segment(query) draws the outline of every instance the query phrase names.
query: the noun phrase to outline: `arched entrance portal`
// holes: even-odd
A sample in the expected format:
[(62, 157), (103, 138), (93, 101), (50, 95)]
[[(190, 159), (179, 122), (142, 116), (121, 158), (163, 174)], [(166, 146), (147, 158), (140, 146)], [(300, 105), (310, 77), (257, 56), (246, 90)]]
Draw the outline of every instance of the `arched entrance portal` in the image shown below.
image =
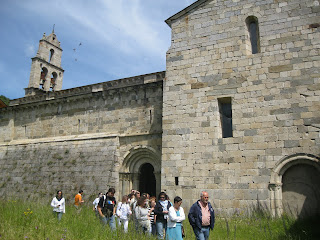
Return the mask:
[(319, 187), (320, 180), (320, 176), (318, 171), (313, 166), (305, 164), (298, 164), (289, 168), (284, 174), (282, 178), (282, 197), (283, 207), (284, 211), (290, 214), (299, 216), (300, 217), (305, 217), (310, 216), (317, 212), (320, 213), (320, 185)]
[(139, 190), (141, 193), (145, 192), (150, 194), (152, 196), (156, 196), (160, 192), (161, 186), (161, 154), (152, 148), (148, 147), (136, 147), (132, 149), (125, 155), (123, 163), (120, 169), (119, 176), (119, 190), (120, 196), (129, 194), (131, 189)]
[(153, 166), (149, 163), (146, 163), (141, 166), (140, 171), (139, 184), (139, 188), (138, 190), (142, 193), (147, 193), (151, 196), (156, 196), (156, 179), (154, 174), (154, 170)]
[(284, 158), (277, 163), (272, 172), (269, 186), (270, 194), (271, 208), (275, 216), (280, 216), (284, 211), (297, 217), (304, 217), (312, 215), (320, 214), (320, 188), (319, 184), (320, 180), (320, 159), (314, 155), (308, 154), (300, 154), (302, 153), (289, 156)]

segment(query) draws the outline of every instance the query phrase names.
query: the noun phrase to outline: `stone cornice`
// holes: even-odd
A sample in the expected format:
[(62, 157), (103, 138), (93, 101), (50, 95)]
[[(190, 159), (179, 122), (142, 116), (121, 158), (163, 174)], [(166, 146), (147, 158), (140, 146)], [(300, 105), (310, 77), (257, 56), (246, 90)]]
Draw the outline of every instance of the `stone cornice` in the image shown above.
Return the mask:
[(39, 57), (35, 56), (37, 57), (30, 58), (33, 60), (31, 61), (38, 60), (46, 64), (51, 66), (52, 67), (57, 69), (63, 72), (64, 72), (64, 68), (63, 70), (62, 68), (52, 64)]
[(0, 143), (0, 147), (4, 147), (20, 145), (38, 144), (41, 143), (63, 142), (76, 141), (94, 140), (101, 139), (122, 138), (135, 137), (144, 136), (151, 135), (149, 136), (156, 135), (160, 135), (163, 133), (161, 132), (156, 132), (154, 133), (147, 133), (125, 134), (118, 134), (98, 133), (94, 133), (77, 135), (63, 136), (51, 137), (47, 138), (29, 139), (13, 140), (9, 142), (5, 143)]
[(79, 87), (70, 89), (62, 90), (54, 92), (45, 92), (42, 94), (24, 97), (10, 101), (10, 106), (2, 110), (12, 110), (12, 108), (23, 107), (30, 107), (35, 104), (39, 105), (48, 104), (57, 104), (63, 101), (70, 101), (79, 99), (79, 97), (84, 98), (88, 98), (93, 97), (96, 93), (100, 92), (104, 92), (112, 90), (126, 90), (130, 87), (152, 86), (154, 84), (162, 83), (165, 77), (165, 71), (159, 72), (138, 76), (105, 82), (89, 85)]
[(41, 39), (39, 42), (43, 41), (57, 48), (62, 51), (63, 51), (62, 48), (58, 47), (60, 46), (55, 45), (47, 40), (45, 39)]
[(182, 17), (187, 14), (191, 11), (193, 10), (203, 3), (209, 0), (199, 0), (195, 2), (182, 10), (170, 17), (166, 20), (164, 21), (171, 27), (172, 22)]

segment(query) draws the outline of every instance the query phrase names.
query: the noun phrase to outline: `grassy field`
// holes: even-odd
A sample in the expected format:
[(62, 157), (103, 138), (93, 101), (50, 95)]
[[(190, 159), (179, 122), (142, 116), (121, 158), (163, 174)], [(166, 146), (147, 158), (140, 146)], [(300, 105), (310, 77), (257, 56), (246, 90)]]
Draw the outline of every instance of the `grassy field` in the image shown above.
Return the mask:
[[(91, 207), (84, 206), (79, 215), (75, 210), (73, 206), (66, 206), (66, 215), (65, 213), (60, 223), (54, 216), (50, 204), (46, 205), (25, 202), (9, 201), (0, 201), (0, 239), (11, 240), (25, 239), (58, 240), (64, 240), (119, 239), (137, 239), (141, 240), (148, 239), (157, 239), (140, 233), (136, 233), (132, 224), (129, 224), (129, 233), (125, 234), (119, 229), (112, 233), (108, 227), (102, 227), (99, 221), (96, 217)], [(258, 211), (250, 215), (240, 212), (231, 216), (218, 215), (216, 221), (215, 228), (210, 234), (210, 239), (257, 239), (261, 240), (266, 239), (320, 239), (320, 228), (319, 219), (310, 219), (302, 221), (297, 221), (291, 218), (283, 216), (282, 218), (273, 219), (265, 212)], [(186, 234), (186, 240), (191, 239), (195, 239), (193, 232), (187, 220), (184, 223)]]

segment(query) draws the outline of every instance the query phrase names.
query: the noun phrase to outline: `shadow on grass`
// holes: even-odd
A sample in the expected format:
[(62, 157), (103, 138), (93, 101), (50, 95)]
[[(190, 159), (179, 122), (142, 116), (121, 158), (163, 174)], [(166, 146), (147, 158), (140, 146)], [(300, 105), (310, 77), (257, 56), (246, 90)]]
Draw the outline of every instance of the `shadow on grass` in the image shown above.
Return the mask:
[[(320, 215), (315, 216), (306, 218), (298, 218), (293, 224), (291, 223), (289, 228), (285, 227), (286, 231), (286, 233), (278, 237), (279, 240), (297, 239), (304, 240), (316, 240), (320, 239)], [(288, 222), (288, 218), (287, 217), (283, 217), (283, 222), (284, 226), (286, 226)]]

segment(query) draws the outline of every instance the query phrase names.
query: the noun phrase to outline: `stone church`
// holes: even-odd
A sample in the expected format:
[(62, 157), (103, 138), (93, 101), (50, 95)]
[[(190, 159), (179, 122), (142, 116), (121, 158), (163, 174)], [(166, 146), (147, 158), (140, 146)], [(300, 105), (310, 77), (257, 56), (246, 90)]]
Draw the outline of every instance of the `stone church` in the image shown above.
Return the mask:
[(0, 196), (11, 199), (20, 196), (47, 200), (52, 197), (58, 189), (62, 189), (70, 204), (79, 189), (84, 189), (84, 197), (89, 203), (99, 191), (104, 191), (109, 187), (115, 187), (118, 199), (133, 188), (154, 195), (165, 190), (172, 200), (177, 195), (183, 198), (183, 206), (188, 209), (199, 196), (201, 190), (207, 190), (215, 209), (231, 212), (259, 203), (264, 204), (277, 216), (287, 209), (294, 209), (300, 216), (313, 212), (320, 212), (320, 22), (320, 8), (318, 0), (198, 0), (165, 21), (172, 30), (171, 44), (166, 57), (166, 71), (153, 73), (64, 90), (62, 86), (64, 70), (61, 65), (62, 51), (58, 37), (54, 32), (40, 40), (38, 52), (32, 60), (29, 84), (25, 90), (25, 96), (11, 101), (9, 107), (0, 108)]

